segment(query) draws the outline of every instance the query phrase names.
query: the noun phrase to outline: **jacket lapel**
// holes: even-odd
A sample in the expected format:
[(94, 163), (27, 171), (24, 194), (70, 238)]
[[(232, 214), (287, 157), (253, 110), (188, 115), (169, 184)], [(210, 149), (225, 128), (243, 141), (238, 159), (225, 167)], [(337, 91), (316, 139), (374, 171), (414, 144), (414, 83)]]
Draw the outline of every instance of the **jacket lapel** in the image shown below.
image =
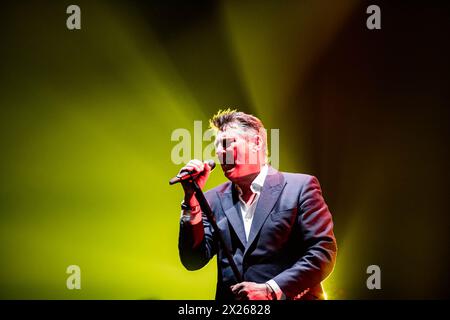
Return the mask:
[(245, 255), (252, 244), (263, 225), (269, 214), (272, 210), (280, 195), (285, 183), (284, 179), (281, 173), (269, 166), (269, 171), (263, 186), (255, 211), (254, 216), (251, 227), (249, 237), (244, 254)]
[(233, 201), (232, 185), (230, 182), (230, 187), (223, 192), (219, 192), (217, 193), (221, 202), (222, 208), (227, 218), (244, 247), (245, 247), (247, 242), (246, 239), (243, 221), (240, 213), (238, 207), (238, 203)]

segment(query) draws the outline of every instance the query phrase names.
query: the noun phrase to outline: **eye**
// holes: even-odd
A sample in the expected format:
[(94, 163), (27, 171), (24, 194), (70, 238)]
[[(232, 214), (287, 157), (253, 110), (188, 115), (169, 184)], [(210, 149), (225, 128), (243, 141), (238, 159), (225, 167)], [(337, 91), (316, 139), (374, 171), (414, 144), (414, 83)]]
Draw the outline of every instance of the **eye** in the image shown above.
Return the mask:
[(236, 139), (234, 138), (226, 138), (222, 139), (222, 147), (223, 149), (227, 149), (231, 144), (232, 143), (236, 141)]

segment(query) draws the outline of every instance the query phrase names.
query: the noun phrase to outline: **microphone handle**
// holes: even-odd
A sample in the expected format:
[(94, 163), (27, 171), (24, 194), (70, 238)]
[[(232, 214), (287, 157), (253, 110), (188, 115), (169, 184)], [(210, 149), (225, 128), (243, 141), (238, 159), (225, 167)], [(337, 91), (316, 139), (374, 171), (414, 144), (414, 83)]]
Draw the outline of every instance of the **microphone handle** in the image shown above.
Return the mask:
[[(190, 179), (196, 176), (202, 172), (197, 172), (193, 170), (189, 171), (186, 171), (182, 172), (173, 178), (169, 181), (169, 185), (172, 185), (182, 181)], [(207, 163), (210, 167), (212, 172), (216, 165), (214, 161), (212, 160), (208, 160), (204, 162)]]

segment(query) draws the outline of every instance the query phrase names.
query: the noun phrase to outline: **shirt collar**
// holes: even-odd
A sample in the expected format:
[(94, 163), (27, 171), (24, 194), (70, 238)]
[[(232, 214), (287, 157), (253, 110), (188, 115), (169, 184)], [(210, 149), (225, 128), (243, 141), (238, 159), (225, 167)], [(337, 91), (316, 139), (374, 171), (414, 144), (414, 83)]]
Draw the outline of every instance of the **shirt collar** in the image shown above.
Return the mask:
[[(250, 189), (251, 189), (253, 193), (260, 193), (263, 187), (266, 177), (268, 173), (268, 165), (266, 164), (261, 168), (260, 172), (256, 178), (255, 178), (251, 184)], [(240, 196), (242, 193), (242, 191), (238, 185), (236, 185), (236, 188)]]

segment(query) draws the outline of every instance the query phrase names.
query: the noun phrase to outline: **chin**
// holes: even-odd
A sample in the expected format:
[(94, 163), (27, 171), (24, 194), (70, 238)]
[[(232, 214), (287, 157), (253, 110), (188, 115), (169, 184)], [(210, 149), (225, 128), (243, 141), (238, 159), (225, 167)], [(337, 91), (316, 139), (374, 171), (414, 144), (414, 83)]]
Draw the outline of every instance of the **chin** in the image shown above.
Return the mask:
[(224, 171), (224, 175), (229, 179), (232, 180), (233, 178), (237, 178), (239, 176), (238, 171), (237, 169), (236, 171), (236, 167), (234, 167), (230, 170)]

